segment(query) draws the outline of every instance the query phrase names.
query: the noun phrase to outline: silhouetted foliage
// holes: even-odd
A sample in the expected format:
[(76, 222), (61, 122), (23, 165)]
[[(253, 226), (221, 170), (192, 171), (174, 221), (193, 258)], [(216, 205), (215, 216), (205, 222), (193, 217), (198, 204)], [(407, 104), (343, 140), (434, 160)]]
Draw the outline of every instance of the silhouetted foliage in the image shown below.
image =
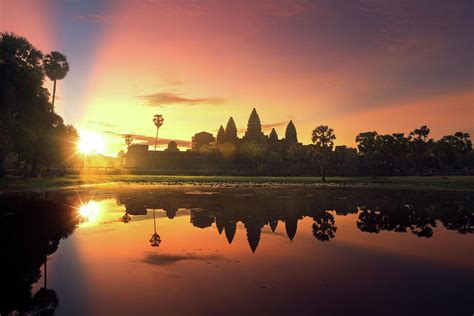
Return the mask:
[(328, 158), (328, 156), (332, 151), (336, 137), (333, 129), (327, 126), (321, 125), (312, 131), (312, 140), (315, 145), (316, 153), (319, 157), (320, 162), (321, 170), (322, 181), (325, 181), (325, 175), (326, 161)]
[(43, 60), (44, 67), (45, 73), (48, 77), (48, 78), (54, 82), (53, 86), (53, 90), (52, 105), (54, 109), (56, 90), (56, 84), (57, 80), (61, 80), (65, 78), (69, 70), (69, 64), (66, 57), (61, 53), (56, 51), (52, 51), (51, 53), (46, 55)]
[[(72, 126), (65, 125), (61, 117), (54, 112), (54, 107), (49, 101), (49, 92), (43, 86), (45, 71), (56, 80), (63, 78), (66, 65), (63, 60), (57, 60), (50, 54), (44, 60), (42, 53), (24, 38), (11, 33), (0, 33), (0, 40), (0, 88), (2, 97), (0, 101), (0, 136), (2, 140), (0, 144), (0, 176), (4, 176), (4, 161), (8, 155), (14, 155), (18, 167), (23, 166), (23, 174), (29, 173), (36, 176), (41, 173), (41, 169), (45, 167), (47, 172), (52, 167), (62, 170), (70, 164), (73, 158), (78, 134)], [(54, 56), (58, 57), (60, 53), (55, 52)]]
[(46, 273), (46, 265), (47, 257), (57, 251), (61, 239), (67, 238), (79, 223), (75, 208), (68, 206), (70, 202), (64, 194), (54, 194), (52, 198), (46, 199), (44, 194), (23, 194), (20, 199), (18, 195), (10, 198), (1, 197), (0, 202), (0, 239), (2, 246), (0, 268), (4, 271), (0, 285), (2, 296), (0, 300), (0, 314), (7, 315), (16, 310), (19, 314), (36, 315), (52, 315), (58, 305), (59, 299), (55, 291), (47, 287), (46, 275), (44, 275), (44, 286), (33, 295), (32, 290), (32, 284), (37, 283), (41, 277), (41, 266)]
[(333, 215), (327, 211), (319, 212), (313, 217), (314, 221), (312, 228), (313, 234), (316, 239), (320, 241), (329, 241), (334, 238), (337, 228), (335, 224), (335, 220)]

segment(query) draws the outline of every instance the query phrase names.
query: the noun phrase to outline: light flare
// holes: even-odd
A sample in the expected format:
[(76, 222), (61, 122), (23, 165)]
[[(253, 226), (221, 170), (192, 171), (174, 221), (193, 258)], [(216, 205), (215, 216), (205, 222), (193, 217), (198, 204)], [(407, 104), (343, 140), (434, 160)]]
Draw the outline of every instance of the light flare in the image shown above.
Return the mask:
[(77, 145), (78, 152), (88, 155), (93, 154), (104, 154), (106, 150), (106, 145), (104, 137), (101, 135), (93, 132), (81, 130), (79, 131), (80, 137), (79, 141)]
[(99, 213), (99, 205), (94, 201), (89, 201), (89, 202), (80, 206), (78, 210), (80, 216), (87, 222), (93, 222), (97, 217)]

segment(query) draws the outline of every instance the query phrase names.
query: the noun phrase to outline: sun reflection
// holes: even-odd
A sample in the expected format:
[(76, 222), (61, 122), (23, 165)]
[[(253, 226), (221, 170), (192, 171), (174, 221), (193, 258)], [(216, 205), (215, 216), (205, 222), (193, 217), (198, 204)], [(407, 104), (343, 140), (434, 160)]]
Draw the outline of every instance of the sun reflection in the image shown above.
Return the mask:
[(83, 218), (84, 222), (92, 223), (97, 217), (99, 212), (99, 205), (94, 201), (89, 201), (88, 203), (84, 204), (79, 207), (78, 211), (81, 217)]

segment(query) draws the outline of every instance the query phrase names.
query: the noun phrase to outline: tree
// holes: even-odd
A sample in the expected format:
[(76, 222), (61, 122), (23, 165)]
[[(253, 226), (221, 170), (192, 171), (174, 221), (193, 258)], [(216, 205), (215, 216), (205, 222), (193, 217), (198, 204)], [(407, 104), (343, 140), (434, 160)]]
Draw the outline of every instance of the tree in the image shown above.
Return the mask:
[(222, 145), (225, 141), (225, 131), (222, 125), (221, 125), (218, 131), (216, 138), (216, 145), (218, 146)]
[(455, 147), (455, 151), (459, 154), (461, 163), (461, 168), (464, 168), (464, 155), (472, 151), (472, 142), (470, 139), (470, 134), (468, 133), (460, 132), (456, 132), (453, 136), (457, 139)]
[(355, 140), (357, 144), (358, 150), (365, 155), (370, 155), (374, 153), (376, 149), (376, 146), (378, 134), (378, 133), (374, 131), (372, 132), (362, 132), (357, 135)]
[(247, 163), (250, 172), (251, 171), (255, 171), (256, 167), (261, 161), (263, 157), (263, 149), (261, 145), (256, 141), (247, 141), (242, 143), (239, 149), (239, 154), (242, 160)]
[(285, 139), (289, 146), (298, 143), (297, 134), (297, 132), (294, 124), (291, 119), (286, 128), (285, 135)]
[(376, 140), (376, 159), (379, 159), (379, 162), (382, 166), (384, 171), (389, 170), (391, 175), (393, 175), (394, 168), (395, 164), (395, 157), (394, 146), (395, 140), (392, 135), (386, 134), (388, 135), (379, 135)]
[(290, 169), (293, 173), (297, 171), (297, 173), (302, 171), (305, 164), (309, 159), (307, 152), (305, 149), (302, 144), (294, 143), (296, 144), (291, 145), (288, 150), (287, 153), (287, 159), (290, 165)]
[(428, 153), (429, 149), (433, 142), (432, 140), (426, 140), (431, 130), (425, 125), (417, 129), (416, 129), (410, 133), (410, 137), (411, 141), (410, 142), (411, 152), (420, 175), (423, 175), (423, 170), (424, 162)]
[(318, 240), (323, 242), (325, 241), (329, 241), (334, 238), (337, 228), (335, 224), (335, 220), (333, 215), (327, 211), (319, 211), (313, 218), (314, 222), (312, 226), (313, 236)]
[(236, 140), (237, 140), (237, 128), (235, 123), (232, 117), (230, 117), (227, 123), (225, 131), (225, 142), (235, 144)]
[(261, 142), (263, 136), (260, 119), (257, 112), (255, 108), (253, 108), (248, 121), (247, 128), (244, 138), (244, 140)]
[(45, 69), (42, 65), (42, 53), (24, 38), (11, 33), (0, 33), (0, 90), (2, 97), (0, 101), (0, 134), (2, 141), (0, 148), (0, 175), (3, 175), (3, 165), (7, 154), (16, 154), (17, 161), (31, 166), (30, 174), (38, 174), (40, 164), (48, 168), (53, 164), (63, 165), (73, 154), (70, 149), (73, 145), (78, 133), (71, 127), (65, 126), (61, 117), (54, 112), (54, 108), (49, 101), (50, 96), (48, 90), (42, 87)]
[(67, 74), (69, 70), (69, 64), (66, 57), (62, 54), (56, 51), (52, 51), (51, 53), (46, 55), (43, 60), (43, 63), (46, 75), (48, 76), (48, 78), (54, 82), (53, 90), (52, 102), (53, 108), (55, 103), (56, 85), (57, 80), (62, 80)]
[(405, 137), (404, 133), (394, 133), (393, 135), (392, 133), (393, 141), (392, 154), (394, 155), (395, 159), (395, 164), (394, 168), (397, 169), (403, 170), (404, 164), (407, 158), (409, 147), (409, 138)]
[(312, 135), (312, 142), (315, 144), (317, 152), (321, 155), (321, 169), (322, 181), (325, 182), (325, 164), (327, 157), (332, 151), (334, 144), (334, 140), (337, 139), (333, 129), (328, 127), (329, 126), (321, 125), (313, 130)]
[(154, 150), (156, 151), (158, 135), (159, 128), (163, 125), (164, 121), (163, 115), (159, 114), (155, 114), (153, 118), (154, 125), (155, 125), (157, 129), (156, 132), (155, 143)]

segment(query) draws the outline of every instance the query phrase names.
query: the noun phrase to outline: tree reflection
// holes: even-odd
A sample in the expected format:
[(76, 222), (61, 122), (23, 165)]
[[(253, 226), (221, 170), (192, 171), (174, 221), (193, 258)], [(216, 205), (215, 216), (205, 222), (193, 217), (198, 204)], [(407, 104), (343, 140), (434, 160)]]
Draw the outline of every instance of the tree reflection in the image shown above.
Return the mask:
[(440, 219), (443, 224), (447, 229), (452, 230), (456, 230), (461, 234), (474, 233), (474, 211), (469, 211), (466, 207), (462, 206), (458, 206), (455, 211), (447, 212), (443, 213)]
[(151, 246), (154, 247), (158, 247), (161, 243), (161, 237), (157, 234), (156, 225), (155, 209), (153, 209), (152, 212), (153, 212), (153, 216), (154, 232), (149, 241)]
[(420, 207), (416, 207), (411, 204), (406, 204), (390, 209), (373, 211), (365, 207), (360, 207), (361, 212), (360, 212), (357, 223), (357, 227), (362, 231), (372, 233), (378, 233), (383, 230), (402, 233), (407, 232), (408, 229), (414, 234), (419, 237), (431, 238), (433, 234), (433, 228), (436, 227), (436, 219), (433, 214), (435, 210), (425, 209)]
[(334, 238), (337, 230), (335, 223), (335, 219), (333, 215), (327, 211), (320, 211), (317, 215), (313, 217), (314, 222), (312, 226), (313, 235), (317, 240), (322, 241), (329, 241)]
[[(59, 298), (55, 291), (48, 287), (48, 264), (47, 257), (56, 252), (59, 246), (60, 240), (69, 236), (79, 223), (80, 219), (77, 215), (77, 209), (66, 205), (70, 205), (63, 195), (56, 196), (51, 200), (40, 199), (36, 194), (23, 196), (19, 199), (8, 199), (0, 198), (0, 239), (2, 243), (2, 260), (0, 260), (0, 269), (4, 271), (0, 284), (0, 290), (2, 294), (0, 301), (0, 315), (16, 314), (25, 315), (52, 315), (59, 304)], [(43, 286), (33, 296), (31, 290), (33, 284), (38, 282), (41, 277), (41, 266), (43, 266)]]

